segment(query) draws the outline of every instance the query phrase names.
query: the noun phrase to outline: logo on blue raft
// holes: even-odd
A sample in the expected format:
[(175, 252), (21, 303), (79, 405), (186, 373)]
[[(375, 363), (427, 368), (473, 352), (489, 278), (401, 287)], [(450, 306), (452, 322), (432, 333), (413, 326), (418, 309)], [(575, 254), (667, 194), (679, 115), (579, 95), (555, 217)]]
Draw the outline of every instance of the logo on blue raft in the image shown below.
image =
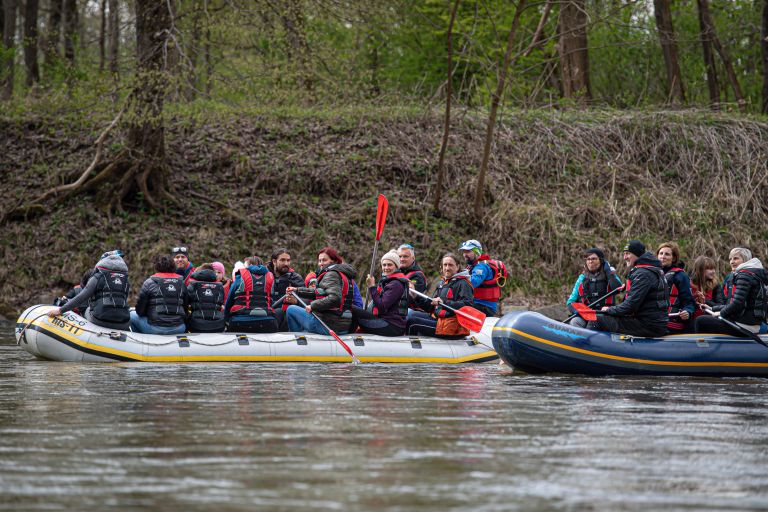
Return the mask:
[(574, 340), (587, 340), (584, 336), (577, 332), (572, 331), (552, 324), (547, 324), (542, 326), (543, 329), (554, 333), (561, 336)]

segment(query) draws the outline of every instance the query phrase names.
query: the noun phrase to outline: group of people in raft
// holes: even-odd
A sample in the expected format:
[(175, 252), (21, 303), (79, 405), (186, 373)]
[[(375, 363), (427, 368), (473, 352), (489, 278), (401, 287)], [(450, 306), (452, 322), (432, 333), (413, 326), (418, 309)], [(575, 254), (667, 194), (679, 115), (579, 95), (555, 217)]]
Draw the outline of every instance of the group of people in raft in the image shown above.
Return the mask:
[[(318, 251), (318, 269), (304, 277), (291, 268), (291, 252), (283, 247), (275, 251), (266, 266), (259, 257), (246, 258), (244, 264), (237, 263), (230, 280), (221, 262), (192, 266), (187, 247), (174, 247), (169, 255), (158, 255), (154, 260), (156, 273), (143, 282), (134, 312), (128, 309), (128, 268), (119, 251), (105, 253), (95, 267), (86, 272), (79, 287), (69, 292), (66, 301), (49, 312), (50, 317), (75, 310), (94, 323), (108, 328), (158, 334), (234, 331), (263, 333), (285, 331), (327, 334), (326, 326), (340, 334), (358, 331), (387, 336), (414, 335), (460, 337), (470, 333), (459, 322), (452, 310), (469, 305), (492, 317), (499, 311), (500, 288), (508, 276), (504, 263), (485, 254), (478, 240), (468, 240), (459, 247), (461, 257), (448, 252), (441, 260), (441, 280), (431, 300), (420, 295), (427, 290), (426, 276), (417, 262), (414, 247), (406, 243), (381, 257), (381, 280), (367, 274), (365, 283), (371, 307), (365, 306), (355, 280), (358, 273), (330, 246)], [(743, 329), (754, 333), (767, 332), (768, 273), (747, 248), (736, 247), (728, 254), (732, 271), (720, 285), (714, 260), (705, 256), (697, 257), (689, 276), (675, 242), (663, 242), (653, 255), (639, 240), (631, 240), (623, 247), (623, 259), (629, 271), (624, 284), (598, 247), (584, 251), (584, 266), (566, 303), (573, 313), (578, 313), (573, 303), (588, 305), (598, 312), (596, 320), (588, 322), (576, 314), (570, 322), (576, 326), (643, 337), (657, 337), (669, 334), (697, 332), (744, 336)], [(623, 292), (623, 301), (618, 301), (618, 292)]]
[[(633, 239), (623, 247), (623, 259), (629, 271), (624, 285), (606, 259), (602, 250), (595, 247), (584, 252), (585, 264), (566, 303), (575, 315), (570, 324), (596, 330), (613, 332), (643, 337), (659, 337), (667, 334), (710, 333), (744, 337), (747, 332), (754, 334), (767, 332), (766, 319), (768, 311), (768, 274), (759, 259), (754, 257), (749, 249), (742, 247), (733, 248), (728, 256), (732, 272), (720, 283), (718, 278), (715, 261), (707, 256), (699, 256), (694, 262), (690, 274), (686, 273), (685, 264), (681, 261), (679, 245), (671, 241), (659, 244), (655, 255), (647, 250), (642, 242)], [(588, 322), (579, 316), (575, 303), (584, 304), (597, 311), (596, 320)], [(612, 291), (624, 291), (624, 299), (620, 304), (611, 296), (606, 298)]]
[(441, 260), (441, 281), (432, 298), (422, 296), (427, 290), (427, 278), (416, 260), (415, 247), (406, 243), (381, 256), (381, 280), (367, 274), (365, 283), (370, 304), (366, 308), (356, 282), (357, 271), (331, 247), (325, 247), (317, 252), (317, 270), (303, 277), (291, 267), (292, 252), (285, 248), (276, 249), (267, 263), (254, 256), (237, 263), (230, 279), (222, 262), (212, 262), (195, 267), (190, 261), (187, 247), (174, 247), (169, 255), (157, 255), (153, 261), (155, 273), (143, 282), (134, 311), (130, 310), (128, 302), (129, 288), (128, 267), (120, 251), (105, 252), (96, 265), (84, 274), (80, 284), (59, 300), (48, 313), (51, 318), (73, 310), (93, 323), (107, 328), (154, 334), (180, 334), (186, 332), (210, 332), (267, 333), (284, 331), (328, 334), (328, 327), (340, 335), (358, 331), (385, 336), (412, 335), (462, 337), (470, 333), (458, 321), (453, 310), (470, 305), (490, 316), (496, 314), (506, 269), (503, 263), (490, 258), (477, 240), (468, 240), (459, 249), (461, 257), (449, 252)]

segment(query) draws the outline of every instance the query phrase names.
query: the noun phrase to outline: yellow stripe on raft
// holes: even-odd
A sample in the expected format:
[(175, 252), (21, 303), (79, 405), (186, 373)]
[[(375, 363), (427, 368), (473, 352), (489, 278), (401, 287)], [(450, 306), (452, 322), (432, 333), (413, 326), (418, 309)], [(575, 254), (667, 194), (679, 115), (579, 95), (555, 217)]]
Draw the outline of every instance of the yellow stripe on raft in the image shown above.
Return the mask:
[[(206, 356), (146, 356), (133, 352), (129, 352), (85, 342), (47, 321), (43, 322), (37, 320), (33, 324), (64, 338), (77, 345), (94, 351), (127, 358), (143, 362), (282, 362), (326, 362), (351, 363), (353, 359), (349, 356), (218, 356), (214, 355)], [(498, 357), (495, 351), (487, 351), (458, 358), (432, 357), (434, 358), (404, 356), (404, 357), (387, 356), (383, 357), (368, 357), (362, 356), (358, 358), (361, 362), (397, 363), (439, 363), (458, 364), (493, 357)]]
[(578, 348), (566, 345), (542, 338), (508, 327), (494, 327), (494, 331), (507, 331), (532, 340), (566, 350), (600, 358), (651, 365), (668, 366), (703, 367), (721, 366), (742, 367), (768, 367), (768, 363), (725, 362), (684, 362), (662, 361), (632, 358), (607, 354)]

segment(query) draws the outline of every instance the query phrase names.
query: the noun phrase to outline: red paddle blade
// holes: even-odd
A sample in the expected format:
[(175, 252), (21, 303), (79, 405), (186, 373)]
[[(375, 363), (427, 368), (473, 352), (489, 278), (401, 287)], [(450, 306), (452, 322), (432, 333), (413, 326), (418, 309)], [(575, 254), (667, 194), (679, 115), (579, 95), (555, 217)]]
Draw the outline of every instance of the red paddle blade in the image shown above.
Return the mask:
[(483, 312), (469, 306), (465, 306), (456, 311), (458, 323), (471, 331), (478, 332), (482, 330), (486, 316)]
[(383, 194), (379, 194), (378, 199), (377, 211), (376, 224), (376, 241), (380, 240), (386, 221), (388, 210), (388, 201)]
[(584, 320), (589, 321), (596, 321), (597, 317), (596, 311), (591, 309), (586, 305), (582, 303), (575, 302), (571, 304), (571, 305)]

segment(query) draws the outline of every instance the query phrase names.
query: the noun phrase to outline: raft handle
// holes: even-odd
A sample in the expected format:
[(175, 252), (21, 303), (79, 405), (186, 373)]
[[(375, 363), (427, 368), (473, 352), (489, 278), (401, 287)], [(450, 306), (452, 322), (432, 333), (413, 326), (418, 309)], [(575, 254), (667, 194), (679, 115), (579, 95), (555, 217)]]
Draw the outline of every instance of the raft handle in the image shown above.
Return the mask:
[(126, 334), (124, 333), (119, 332), (115, 331), (111, 331), (108, 335), (110, 339), (118, 341), (125, 342), (127, 338)]
[(422, 347), (420, 339), (417, 337), (409, 337), (410, 340), (412, 348), (417, 349), (421, 349)]
[(238, 342), (240, 346), (245, 346), (249, 345), (249, 340), (247, 335), (243, 334), (238, 334), (237, 337)]
[(189, 339), (185, 336), (177, 336), (178, 343), (180, 348), (185, 348), (190, 346), (190, 344)]
[(295, 336), (297, 343), (297, 345), (306, 345), (308, 344), (306, 336), (302, 335), (299, 335)]
[(365, 346), (365, 344), (364, 340), (362, 336), (356, 336), (354, 339), (354, 346)]

